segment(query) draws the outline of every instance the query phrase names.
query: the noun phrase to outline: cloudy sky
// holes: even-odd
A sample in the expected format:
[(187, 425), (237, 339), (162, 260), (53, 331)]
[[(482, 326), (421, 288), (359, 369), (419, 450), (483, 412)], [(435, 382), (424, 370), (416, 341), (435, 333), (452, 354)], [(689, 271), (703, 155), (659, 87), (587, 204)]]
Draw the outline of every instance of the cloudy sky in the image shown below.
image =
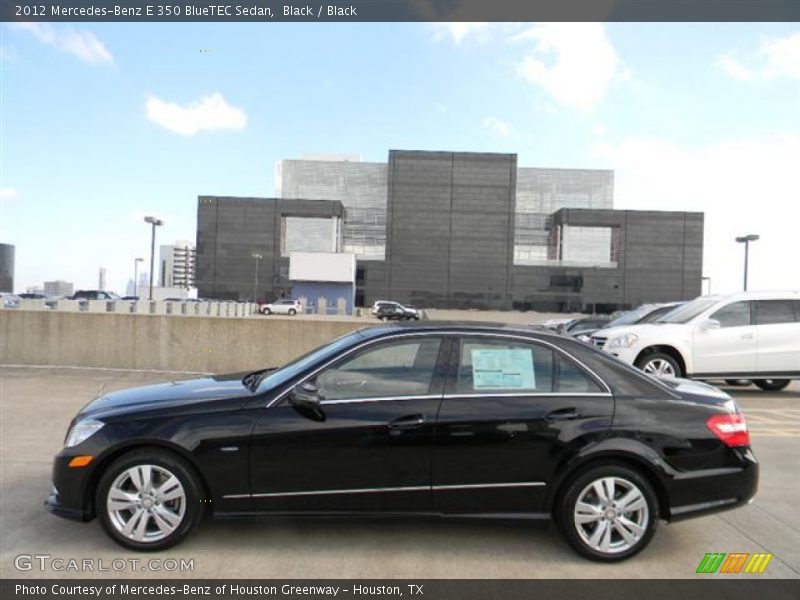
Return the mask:
[(353, 153), (368, 161), (385, 161), (389, 148), (517, 152), (520, 166), (606, 168), (616, 171), (615, 207), (631, 209), (693, 210), (706, 212), (704, 273), (712, 278), (713, 291), (734, 291), (741, 285), (742, 249), (732, 238), (750, 232), (763, 236), (752, 250), (751, 288), (800, 288), (800, 26), (793, 24), (279, 24), (192, 24), (0, 25), (0, 241), (17, 245), (17, 291), (60, 277), (83, 287), (96, 287), (98, 267), (107, 267), (110, 287), (121, 292), (132, 275), (134, 257), (149, 257), (149, 232), (141, 217), (152, 213), (166, 220), (158, 242), (194, 239), (198, 194), (273, 195), (274, 161), (310, 153)]

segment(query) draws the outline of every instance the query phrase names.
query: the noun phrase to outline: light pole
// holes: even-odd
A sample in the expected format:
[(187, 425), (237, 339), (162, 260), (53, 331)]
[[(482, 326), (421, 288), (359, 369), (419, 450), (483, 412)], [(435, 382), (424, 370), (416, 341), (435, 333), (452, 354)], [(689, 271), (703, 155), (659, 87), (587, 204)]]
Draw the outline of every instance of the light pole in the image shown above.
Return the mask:
[(133, 296), (138, 297), (138, 267), (139, 263), (145, 262), (143, 258), (135, 258), (134, 265), (134, 280)]
[(760, 236), (756, 234), (749, 234), (745, 236), (736, 237), (735, 240), (738, 243), (745, 243), (744, 268), (744, 291), (747, 291), (748, 283), (748, 272), (749, 250), (749, 243), (759, 240)]
[(253, 302), (257, 304), (258, 273), (258, 266), (259, 260), (263, 259), (263, 255), (259, 253), (252, 253), (251, 257), (255, 260), (254, 279), (254, 285)]
[(149, 283), (149, 300), (153, 300), (153, 288), (154, 266), (154, 256), (156, 227), (164, 224), (163, 220), (150, 216), (145, 216), (144, 221), (152, 225), (151, 244), (150, 266)]

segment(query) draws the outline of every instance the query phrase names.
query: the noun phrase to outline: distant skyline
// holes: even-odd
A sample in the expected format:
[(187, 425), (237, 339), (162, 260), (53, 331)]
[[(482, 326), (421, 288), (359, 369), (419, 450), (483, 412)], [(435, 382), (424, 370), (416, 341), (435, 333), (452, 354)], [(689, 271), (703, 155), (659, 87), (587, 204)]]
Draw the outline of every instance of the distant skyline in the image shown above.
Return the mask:
[(150, 213), (166, 221), (157, 233), (157, 246), (195, 238), (197, 195), (273, 196), (275, 161), (311, 154), (352, 154), (368, 161), (385, 162), (389, 149), (405, 149), (518, 153), (520, 166), (609, 169), (615, 170), (615, 209), (705, 211), (704, 275), (711, 277), (713, 292), (737, 291), (742, 285), (743, 248), (733, 238), (752, 232), (762, 236), (751, 248), (750, 289), (800, 288), (800, 270), (792, 259), (800, 254), (800, 177), (800, 26), (796, 24), (481, 24), (324, 23), (222, 24), (28, 24), (0, 24), (0, 242), (16, 245), (16, 291), (57, 279), (72, 281), (76, 288), (95, 288), (100, 266), (107, 269), (108, 288), (123, 294), (139, 256), (149, 268), (150, 229), (141, 219)]

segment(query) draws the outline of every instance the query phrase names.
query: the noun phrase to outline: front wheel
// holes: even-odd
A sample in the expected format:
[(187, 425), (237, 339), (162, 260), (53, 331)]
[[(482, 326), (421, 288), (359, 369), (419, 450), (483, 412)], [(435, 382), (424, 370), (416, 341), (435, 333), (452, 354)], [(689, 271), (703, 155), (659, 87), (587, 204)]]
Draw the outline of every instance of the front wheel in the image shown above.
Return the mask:
[(637, 359), (635, 365), (644, 372), (650, 375), (656, 376), (678, 378), (682, 377), (682, 372), (680, 366), (676, 360), (668, 354), (660, 352), (652, 352)]
[(572, 480), (566, 487), (556, 512), (557, 523), (567, 541), (578, 553), (595, 560), (609, 562), (622, 560), (638, 553), (649, 543), (655, 532), (658, 520), (658, 504), (656, 496), (646, 479), (636, 471), (622, 465), (608, 464), (589, 469)]
[(115, 542), (129, 549), (141, 551), (155, 551), (165, 549), (175, 545), (188, 535), (200, 519), (202, 512), (200, 503), (203, 496), (202, 488), (190, 465), (177, 455), (159, 450), (141, 450), (129, 453), (116, 460), (103, 474), (98, 484), (95, 504), (102, 527)]
[(262, 309), (261, 312), (263, 315), (267, 316), (271, 314), (271, 310), (270, 309), (265, 307), (265, 308)]
[(790, 379), (760, 379), (756, 380), (753, 380), (753, 383), (761, 389), (765, 391), (778, 391), (782, 390), (788, 386), (790, 382)]
[(289, 309), (288, 313), (291, 317), (292, 316), (296, 315), (296, 310), (292, 308), (293, 309)]

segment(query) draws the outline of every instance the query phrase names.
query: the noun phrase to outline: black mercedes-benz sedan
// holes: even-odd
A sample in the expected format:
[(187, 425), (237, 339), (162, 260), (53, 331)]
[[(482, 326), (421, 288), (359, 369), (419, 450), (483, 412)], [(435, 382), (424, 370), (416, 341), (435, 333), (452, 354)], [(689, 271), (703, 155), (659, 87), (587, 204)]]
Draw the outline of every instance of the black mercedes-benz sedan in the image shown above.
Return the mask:
[(428, 322), (384, 325), (351, 333), (278, 369), (147, 386), (102, 395), (83, 408), (70, 425), (63, 449), (55, 458), (52, 493), (45, 505), (57, 515), (87, 521), (96, 517), (113, 540), (134, 550), (159, 550), (178, 543), (196, 526), (206, 509), (217, 517), (276, 515), (390, 515), (538, 519), (554, 518), (567, 541), (583, 556), (610, 562), (632, 556), (649, 544), (659, 520), (675, 520), (739, 506), (753, 499), (759, 473), (743, 416), (731, 396), (705, 384), (679, 380), (659, 381), (581, 342), (537, 330), (497, 325)]

